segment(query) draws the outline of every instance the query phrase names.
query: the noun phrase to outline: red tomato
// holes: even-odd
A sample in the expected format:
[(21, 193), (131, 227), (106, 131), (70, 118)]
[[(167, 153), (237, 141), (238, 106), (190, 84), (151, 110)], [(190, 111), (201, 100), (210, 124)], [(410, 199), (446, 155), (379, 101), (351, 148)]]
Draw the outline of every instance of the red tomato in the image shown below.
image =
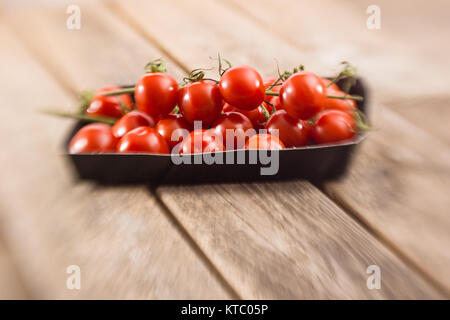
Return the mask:
[[(237, 112), (242, 114), (246, 116), (252, 123), (254, 127), (255, 128), (259, 128), (263, 127), (265, 122), (266, 122), (266, 119), (263, 113), (262, 108), (261, 106), (252, 110), (246, 110), (237, 108), (227, 103), (225, 103), (223, 109), (224, 112)], [(271, 108), (270, 105), (267, 109), (269, 113), (271, 112)]]
[(331, 82), (332, 81), (326, 78), (323, 78), (321, 79), (323, 84), (326, 89), (328, 89), (336, 91), (341, 91), (337, 84), (335, 83), (328, 87), (328, 86)]
[(112, 135), (110, 126), (106, 124), (98, 123), (91, 123), (81, 128), (74, 136), (71, 140), (69, 144), (69, 153), (73, 154), (82, 153), (105, 153), (114, 152), (116, 147), (117, 139)]
[(181, 112), (187, 121), (192, 124), (196, 121), (202, 121), (202, 127), (207, 128), (219, 117), (222, 109), (222, 99), (218, 85), (210, 81), (201, 81), (197, 82), (194, 82), (187, 85), (180, 89), (179, 93), (178, 104)]
[(112, 132), (115, 137), (120, 138), (130, 131), (138, 127), (147, 126), (154, 127), (156, 121), (150, 116), (146, 114), (139, 111), (134, 110), (129, 112), (117, 121), (112, 128)]
[(266, 124), (265, 129), (271, 134), (277, 136), (276, 131), (274, 130), (278, 130), (278, 138), (283, 142), (286, 147), (297, 147), (304, 146), (308, 144), (310, 140), (310, 126), (308, 122), (304, 120), (296, 119), (292, 118), (285, 110), (279, 110), (274, 113), (270, 118)]
[(352, 116), (347, 113), (341, 111), (335, 110), (326, 110), (319, 114), (314, 123), (312, 127), (312, 136), (314, 140), (317, 144), (328, 143), (351, 139), (355, 136), (357, 129), (355, 122)]
[(122, 105), (130, 109), (132, 108), (132, 101), (131, 97), (127, 94), (116, 96), (103, 96), (99, 93), (114, 91), (122, 88), (115, 86), (111, 86), (109, 87), (105, 87), (97, 90), (94, 97), (86, 110), (86, 114), (93, 116), (103, 116), (116, 118), (120, 118), (123, 114), (122, 109)]
[(249, 110), (257, 108), (263, 101), (265, 96), (265, 90), (263, 80), (260, 74), (254, 69), (248, 66), (238, 66), (228, 69), (222, 76), (219, 85), (223, 99), (230, 104), (241, 109)]
[(287, 111), (289, 115), (297, 119), (301, 119), (306, 120), (311, 118), (323, 109), (325, 105), (325, 101), (326, 97), (325, 88), (320, 78), (315, 74), (308, 72), (298, 72), (289, 77), (283, 84), (280, 90), (280, 101), (283, 108)]
[(256, 149), (277, 150), (284, 149), (285, 147), (282, 141), (281, 141), (276, 137), (269, 134), (258, 134), (249, 138), (249, 139), (246, 144), (246, 149)]
[[(252, 123), (244, 114), (236, 112), (226, 112), (213, 124), (214, 132), (219, 136), (223, 138), (223, 143), (227, 150), (241, 149), (244, 148), (246, 140), (248, 139), (249, 135), (252, 135), (256, 133), (253, 127)], [(227, 131), (231, 134), (232, 140), (227, 138)]]
[(216, 136), (212, 130), (197, 129), (192, 132), (186, 137), (182, 143), (180, 150), (180, 154), (187, 154), (208, 152), (212, 152), (223, 151), (224, 147), (222, 142), (220, 138)]
[[(345, 112), (353, 116), (355, 111), (356, 109), (357, 111), (357, 106), (355, 101), (350, 99), (344, 99), (326, 98), (325, 103), (325, 109), (329, 109), (338, 110)], [(344, 96), (346, 94), (340, 90), (336, 90), (328, 88), (326, 91), (328, 95)]]
[[(192, 127), (185, 119), (182, 114), (169, 114), (159, 120), (155, 128), (158, 132), (166, 141), (168, 145), (170, 150), (172, 150), (174, 146), (181, 142), (189, 133), (192, 129)], [(180, 135), (176, 135), (172, 138), (173, 132), (178, 129), (185, 129), (187, 133), (185, 136), (181, 130), (179, 131)], [(178, 138), (174, 137), (178, 136)]]
[(165, 73), (154, 72), (156, 73), (147, 73), (137, 82), (134, 95), (137, 106), (139, 110), (152, 116), (163, 116), (169, 114), (174, 108), (177, 102), (178, 96), (178, 84), (173, 77)]
[(154, 128), (148, 127), (139, 127), (132, 130), (123, 136), (119, 141), (117, 145), (117, 152), (122, 153), (150, 153), (165, 154), (169, 153), (169, 149), (167, 144), (165, 140)]

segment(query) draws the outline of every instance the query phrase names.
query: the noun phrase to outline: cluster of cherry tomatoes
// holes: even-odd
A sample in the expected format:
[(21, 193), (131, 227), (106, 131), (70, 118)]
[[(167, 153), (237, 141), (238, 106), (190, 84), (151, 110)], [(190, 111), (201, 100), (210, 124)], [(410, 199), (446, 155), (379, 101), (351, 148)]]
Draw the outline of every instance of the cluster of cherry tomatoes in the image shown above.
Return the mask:
[[(142, 76), (134, 87), (125, 88), (115, 87), (106, 87), (96, 91), (83, 111), (85, 116), (94, 122), (83, 127), (74, 135), (69, 145), (69, 153), (151, 153), (166, 154), (173, 152), (184, 154), (220, 151), (234, 149), (279, 149), (300, 147), (312, 144), (332, 143), (352, 139), (358, 131), (356, 118), (357, 108), (355, 101), (358, 97), (351, 96), (340, 90), (335, 81), (322, 78), (313, 73), (298, 70), (275, 77), (264, 78), (251, 66), (231, 66), (225, 70), (219, 69), (220, 80), (205, 78), (203, 71), (192, 73), (180, 84), (171, 76), (164, 72), (147, 72)], [(225, 141), (229, 129), (237, 133), (231, 142)]]

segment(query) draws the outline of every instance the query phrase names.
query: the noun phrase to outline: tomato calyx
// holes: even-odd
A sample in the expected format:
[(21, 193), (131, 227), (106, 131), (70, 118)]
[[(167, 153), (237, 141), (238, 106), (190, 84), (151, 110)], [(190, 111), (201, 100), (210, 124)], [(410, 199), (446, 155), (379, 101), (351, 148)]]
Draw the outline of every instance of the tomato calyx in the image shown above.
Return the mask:
[(343, 85), (342, 86), (342, 91), (346, 93), (348, 93), (351, 87), (352, 86), (353, 86), (356, 81), (356, 68), (346, 61), (344, 61), (339, 64), (343, 65), (343, 70), (340, 71), (326, 86), (326, 88), (328, 88), (335, 84), (339, 81), (345, 79), (346, 79)]
[(163, 73), (167, 72), (167, 69), (166, 64), (164, 60), (160, 58), (153, 60), (146, 64), (144, 68), (145, 73), (159, 72)]

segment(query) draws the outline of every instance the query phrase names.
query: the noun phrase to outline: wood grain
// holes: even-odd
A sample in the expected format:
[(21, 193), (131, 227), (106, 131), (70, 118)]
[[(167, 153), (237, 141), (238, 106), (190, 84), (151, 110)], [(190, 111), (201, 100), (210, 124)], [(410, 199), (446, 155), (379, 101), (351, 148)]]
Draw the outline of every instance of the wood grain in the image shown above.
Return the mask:
[[(180, 187), (159, 187), (158, 193), (180, 222), (225, 277), (244, 298), (299, 298), (400, 297), (427, 296), (430, 292), (426, 283), (381, 245), (337, 207), (330, 202), (311, 184), (301, 181), (293, 183)], [(215, 1), (165, 1), (160, 8), (165, 14), (161, 16), (150, 10), (150, 4), (143, 1), (133, 1), (131, 5), (123, 6), (118, 1), (113, 9), (138, 30), (149, 34), (148, 38), (156, 41), (189, 69), (201, 66), (208, 54), (213, 56), (219, 51), (236, 64), (249, 63), (268, 73), (273, 67), (272, 57), (279, 52), (286, 63), (294, 63), (301, 54), (292, 46), (276, 38), (267, 38), (266, 32), (254, 23), (238, 15), (232, 10)], [(361, 282), (368, 256), (383, 263), (392, 277), (391, 287), (382, 292), (368, 291)], [(341, 239), (334, 236), (321, 238), (321, 225), (329, 232), (328, 228), (345, 231)], [(179, 37), (179, 31), (171, 25), (170, 21), (175, 21), (184, 26), (184, 34), (192, 36)], [(347, 264), (336, 272), (329, 265), (339, 265), (345, 260)], [(221, 24), (217, 24), (215, 14), (220, 13)], [(312, 223), (308, 228), (303, 225), (305, 219)], [(333, 250), (324, 249), (325, 244), (332, 246)], [(317, 224), (313, 223), (317, 217), (323, 218)], [(367, 257), (364, 252), (371, 252)], [(407, 289), (403, 285), (412, 286)]]
[[(141, 55), (124, 50), (113, 54), (115, 48), (139, 37), (111, 16), (100, 11), (98, 7), (83, 11), (87, 26), (83, 31), (67, 31), (59, 16), (65, 12), (63, 3), (49, 9), (42, 7), (19, 11), (20, 20), (11, 11), (8, 16), (11, 29), (23, 39), (40, 38), (40, 42), (27, 41), (29, 53), (1, 26), (0, 33), (1, 42), (9, 49), (1, 52), (0, 61), (0, 88), (4, 106), (0, 129), (1, 142), (7, 151), (1, 153), (2, 179), (0, 186), (0, 202), (2, 206), (2, 229), (33, 296), (41, 298), (211, 298), (224, 299), (230, 297), (230, 293), (200, 253), (192, 247), (186, 237), (146, 187), (103, 187), (74, 179), (72, 169), (61, 154), (61, 143), (72, 122), (41, 115), (35, 111), (41, 107), (50, 105), (62, 107), (73, 106), (75, 102), (33, 59), (35, 55), (44, 62), (52, 61), (53, 75), (57, 78), (68, 76), (66, 84), (74, 90), (135, 79), (141, 70), (145, 54), (151, 55), (158, 53), (148, 45), (141, 45)], [(82, 289), (73, 291), (66, 289), (66, 268), (70, 265), (79, 265), (82, 273)], [(103, 37), (108, 40), (109, 46), (94, 44)], [(87, 59), (95, 48), (95, 58)], [(114, 65), (105, 57), (114, 58)], [(27, 33), (32, 28), (33, 34)]]

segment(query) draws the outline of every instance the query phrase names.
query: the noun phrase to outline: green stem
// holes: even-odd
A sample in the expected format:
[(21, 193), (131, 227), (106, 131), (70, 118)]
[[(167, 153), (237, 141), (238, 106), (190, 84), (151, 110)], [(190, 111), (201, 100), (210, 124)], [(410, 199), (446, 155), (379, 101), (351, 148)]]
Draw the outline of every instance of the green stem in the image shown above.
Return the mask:
[(268, 120), (270, 118), (270, 114), (263, 104), (261, 104), (262, 112), (266, 120)]
[(60, 117), (76, 119), (91, 122), (98, 122), (113, 125), (116, 123), (117, 119), (108, 117), (101, 117), (85, 115), (86, 114), (72, 113), (64, 112), (53, 110), (41, 110), (42, 113), (56, 116)]
[(275, 96), (279, 96), (279, 92), (275, 92), (268, 90), (266, 91), (265, 92), (266, 95)]
[(99, 93), (100, 95), (107, 96), (112, 96), (126, 94), (130, 94), (134, 93), (135, 89), (135, 87), (130, 87), (128, 88), (123, 88), (119, 90), (105, 92)]
[(346, 95), (342, 96), (331, 95), (327, 95), (327, 98), (338, 99), (345, 100), (350, 99), (348, 100), (362, 101), (364, 100), (363, 97), (359, 96)]

